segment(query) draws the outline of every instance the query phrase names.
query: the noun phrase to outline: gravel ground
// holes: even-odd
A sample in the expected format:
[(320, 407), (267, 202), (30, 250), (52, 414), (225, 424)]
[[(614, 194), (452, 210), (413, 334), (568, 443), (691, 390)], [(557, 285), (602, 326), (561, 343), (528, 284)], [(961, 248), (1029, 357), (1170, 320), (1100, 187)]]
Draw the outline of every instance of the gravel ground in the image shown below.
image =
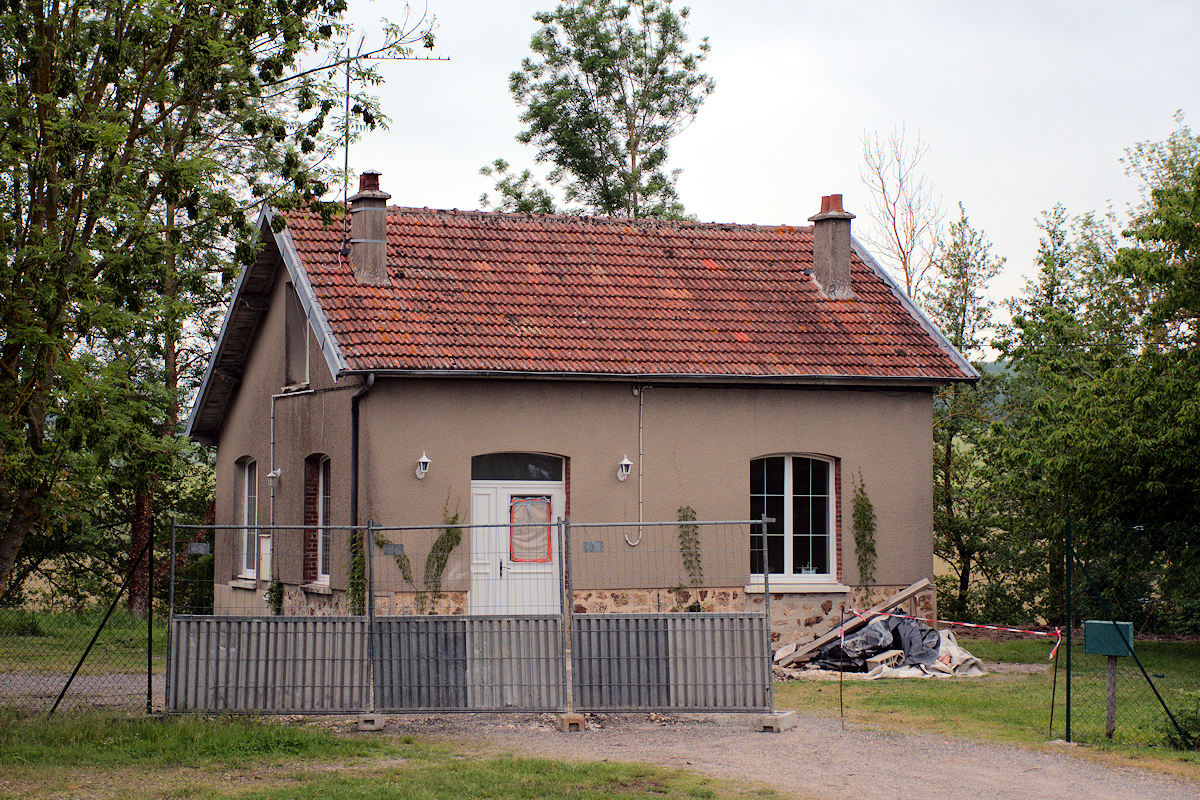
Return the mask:
[(465, 715), (436, 718), (402, 718), (389, 724), (388, 730), (474, 744), (486, 751), (573, 760), (609, 760), (642, 762), (691, 770), (710, 775), (766, 784), (786, 794), (830, 800), (913, 800), (917, 798), (960, 798), (1008, 800), (1075, 798), (1079, 800), (1180, 800), (1200, 798), (1200, 786), (1139, 769), (1112, 767), (1062, 752), (1038, 751), (918, 734), (894, 734), (849, 727), (843, 732), (837, 719), (801, 715), (798, 726), (782, 733), (760, 733), (750, 729), (750, 718), (743, 715), (695, 715), (679, 716), (653, 715), (588, 715), (593, 725), (586, 732), (560, 733), (549, 715)]

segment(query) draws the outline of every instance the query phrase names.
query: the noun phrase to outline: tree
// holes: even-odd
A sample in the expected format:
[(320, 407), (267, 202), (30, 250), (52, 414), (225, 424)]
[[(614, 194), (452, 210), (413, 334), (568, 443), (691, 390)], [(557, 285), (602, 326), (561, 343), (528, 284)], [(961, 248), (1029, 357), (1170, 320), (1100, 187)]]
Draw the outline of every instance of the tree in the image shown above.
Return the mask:
[(910, 143), (905, 127), (895, 128), (885, 141), (877, 132), (863, 137), (862, 143), (864, 164), (860, 175), (870, 194), (869, 214), (877, 230), (863, 236), (884, 259), (888, 266), (902, 278), (906, 293), (915, 300), (919, 299), (923, 281), (935, 266), (940, 232), (944, 214), (931, 186), (919, 171), (921, 163), (929, 148), (918, 134)]
[(1128, 314), (1110, 316), (1112, 303), (1127, 293), (1110, 262), (1115, 235), (1107, 221), (1088, 214), (1069, 221), (1065, 209), (1058, 205), (1041, 216), (1037, 274), (1011, 305), (1012, 323), (1001, 328), (996, 345), (1004, 359), (1008, 377), (1003, 386), (1003, 413), (981, 444), (988, 469), (999, 534), (994, 543), (1002, 563), (998, 570), (1007, 595), (1020, 599), (1025, 611), (1056, 623), (1063, 620), (1064, 527), (1067, 522), (1111, 517), (1125, 506), (1119, 451), (1111, 453), (1121, 430), (1119, 406), (1125, 402), (1124, 393), (1106, 398), (1104, 386), (1128, 359), (1130, 344), (1125, 335)]
[[(671, 217), (684, 213), (675, 191), (676, 172), (667, 172), (668, 142), (690, 123), (715, 84), (699, 69), (709, 50), (707, 38), (689, 51), (685, 30), (688, 8), (675, 13), (670, 0), (573, 0), (534, 17), (542, 26), (531, 39), (532, 56), (524, 59), (521, 70), (510, 75), (510, 92), (524, 108), (522, 120), (527, 126), (517, 140), (538, 147), (537, 162), (552, 164), (549, 182), (564, 187), (566, 203), (580, 203), (589, 212), (607, 215)], [(510, 195), (498, 185), (502, 197)]]
[(961, 203), (958, 220), (950, 226), (948, 239), (936, 254), (937, 272), (925, 297), (927, 312), (957, 350), (973, 362), (983, 378), (978, 388), (955, 382), (940, 388), (934, 404), (933, 436), (935, 553), (956, 573), (953, 586), (940, 586), (941, 603), (949, 614), (967, 615), (974, 567), (981, 563), (992, 527), (985, 501), (986, 485), (981, 474), (978, 444), (994, 413), (996, 376), (981, 363), (991, 326), (994, 303), (987, 298), (987, 285), (1003, 267), (1003, 259), (991, 255), (991, 245), (984, 233), (973, 228)]
[[(231, 264), (218, 266), (221, 246), (234, 250), (240, 260), (251, 256), (257, 239), (247, 216), (265, 198), (283, 206), (322, 196), (326, 190), (329, 121), (343, 96), (332, 70), (342, 63), (355, 72), (356, 83), (371, 82), (372, 72), (331, 44), (340, 34), (344, 0), (173, 2), (165, 0), (68, 0), (60, 4), (15, 0), (0, 12), (0, 106), (6, 122), (0, 130), (0, 445), (0, 586), (9, 587), (10, 572), (30, 531), (60, 528), (94, 475), (78, 468), (124, 473), (144, 508), (126, 510), (132, 518), (152, 507), (156, 471), (174, 457), (179, 414), (179, 356), (194, 328), (191, 310), (219, 296)], [(401, 31), (390, 27), (385, 53), (428, 38), (421, 23)], [(351, 102), (360, 125), (375, 123), (375, 101), (357, 91)], [(101, 451), (113, 454), (107, 463), (96, 460)]]

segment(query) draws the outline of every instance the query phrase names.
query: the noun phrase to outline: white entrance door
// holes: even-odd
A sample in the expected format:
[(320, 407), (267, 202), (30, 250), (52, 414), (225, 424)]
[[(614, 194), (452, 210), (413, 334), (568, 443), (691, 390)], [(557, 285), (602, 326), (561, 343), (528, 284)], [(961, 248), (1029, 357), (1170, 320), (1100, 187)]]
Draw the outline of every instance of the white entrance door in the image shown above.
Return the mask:
[(472, 614), (558, 614), (561, 608), (559, 550), (555, 521), (564, 515), (565, 491), (562, 481), (503, 481), (475, 480), (471, 486), (471, 521), (473, 526), (471, 540), (471, 586), (468, 611)]

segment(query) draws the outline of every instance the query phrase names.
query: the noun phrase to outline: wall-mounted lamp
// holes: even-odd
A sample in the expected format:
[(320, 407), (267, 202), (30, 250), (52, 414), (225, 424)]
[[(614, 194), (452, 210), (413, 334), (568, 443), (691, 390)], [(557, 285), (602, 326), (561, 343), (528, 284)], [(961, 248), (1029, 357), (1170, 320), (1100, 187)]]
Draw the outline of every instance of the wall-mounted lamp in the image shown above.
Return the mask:
[(417, 479), (419, 480), (423, 479), (426, 475), (432, 462), (428, 457), (424, 450), (422, 455), (418, 461), (415, 473)]
[(269, 487), (274, 488), (276, 485), (281, 474), (281, 468), (277, 468), (270, 471), (266, 476)]
[(618, 463), (616, 475), (618, 480), (623, 482), (629, 477), (632, 465), (626, 454), (620, 462)]

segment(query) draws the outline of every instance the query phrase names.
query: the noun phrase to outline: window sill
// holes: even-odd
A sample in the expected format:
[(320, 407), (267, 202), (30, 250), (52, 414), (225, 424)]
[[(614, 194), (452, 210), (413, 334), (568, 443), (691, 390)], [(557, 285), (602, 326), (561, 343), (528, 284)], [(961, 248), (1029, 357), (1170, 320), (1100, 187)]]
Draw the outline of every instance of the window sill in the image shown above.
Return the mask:
[(250, 590), (252, 591), (257, 589), (257, 582), (254, 578), (242, 577), (232, 578), (229, 584), (231, 589)]
[(312, 582), (301, 586), (302, 591), (309, 594), (332, 595), (332, 590), (329, 584), (325, 582)]
[[(771, 594), (780, 593), (835, 594), (845, 594), (851, 591), (850, 587), (837, 582), (823, 581), (772, 580), (770, 584)], [(744, 587), (744, 591), (748, 594), (764, 594), (764, 585), (760, 582), (755, 582)]]

